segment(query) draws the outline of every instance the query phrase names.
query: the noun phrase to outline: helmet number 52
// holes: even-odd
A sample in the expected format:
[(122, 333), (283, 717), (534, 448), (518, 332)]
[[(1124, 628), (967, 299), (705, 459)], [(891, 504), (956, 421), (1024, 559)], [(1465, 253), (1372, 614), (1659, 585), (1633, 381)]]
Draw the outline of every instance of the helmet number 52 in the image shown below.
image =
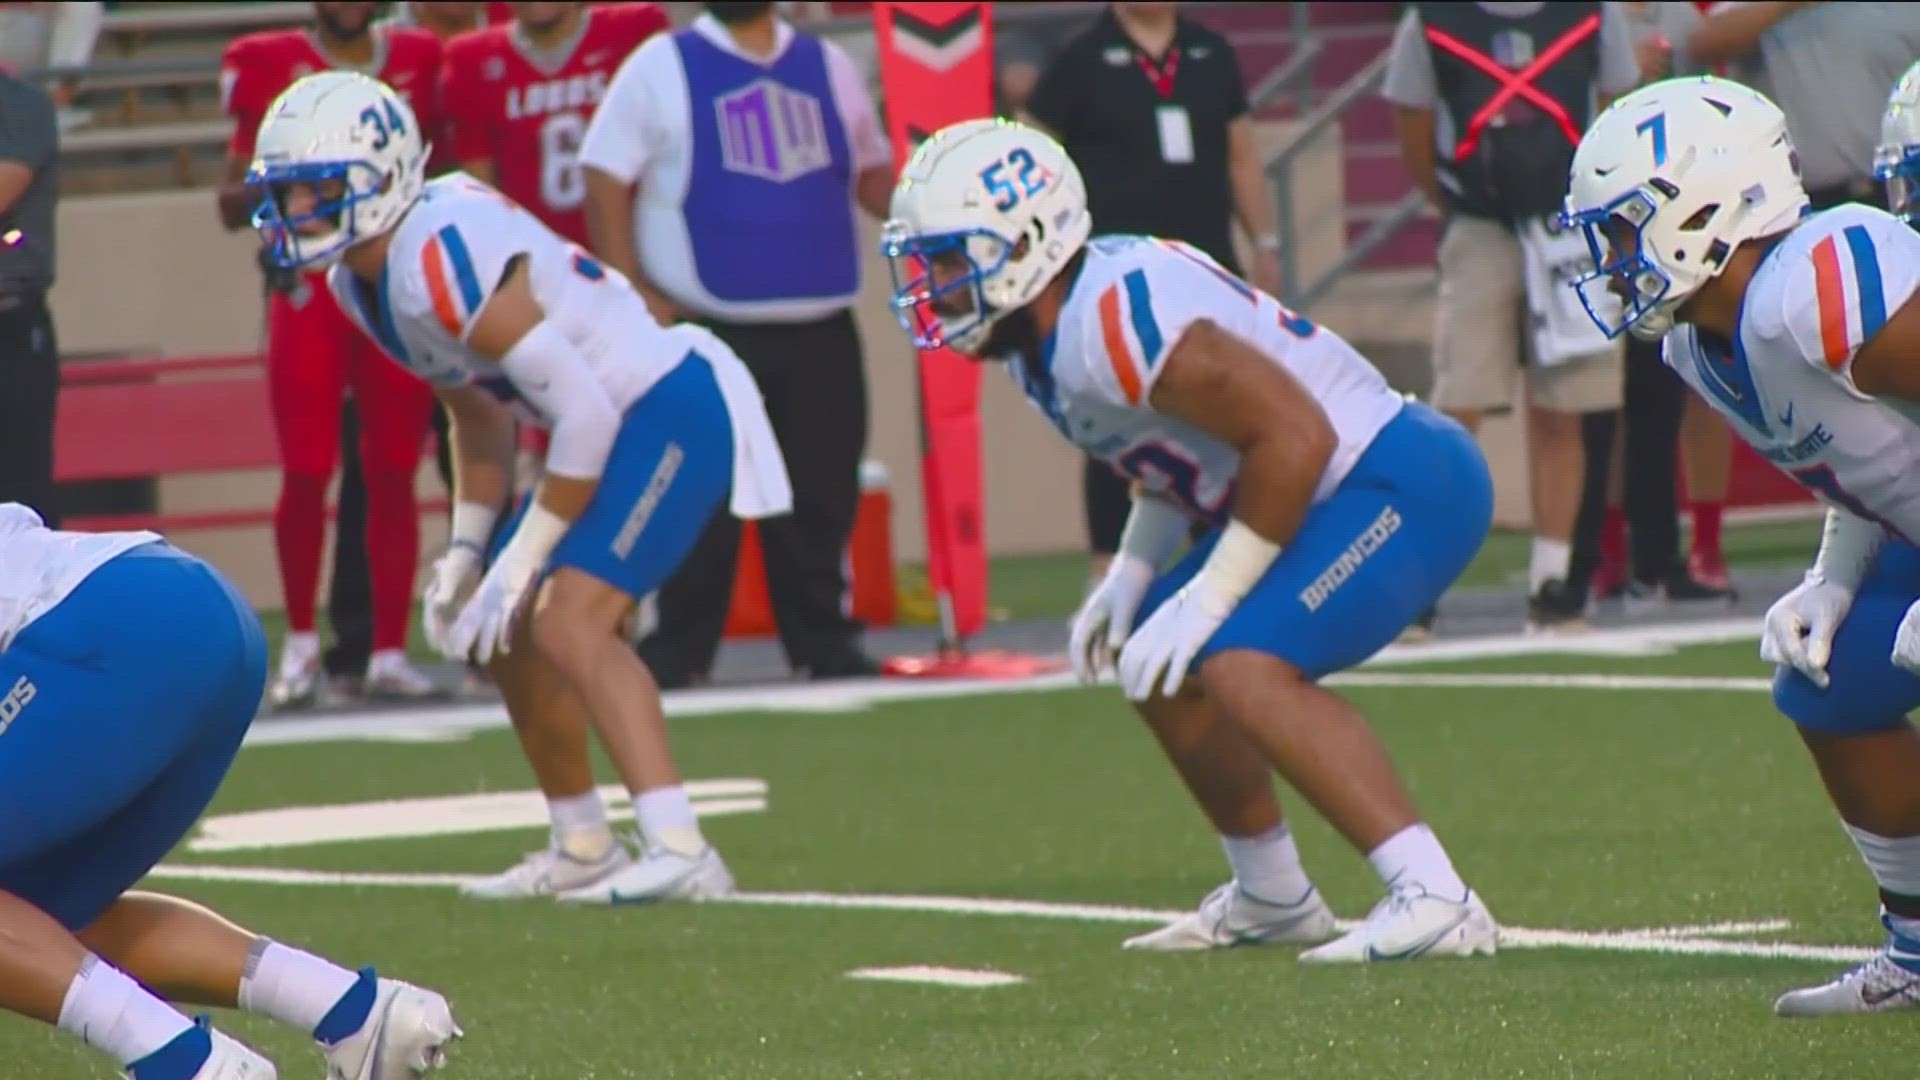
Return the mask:
[(373, 127), (374, 131), (371, 149), (377, 152), (386, 150), (392, 136), (405, 134), (407, 129), (405, 121), (390, 97), (377, 105), (368, 105), (359, 116), (360, 125)]
[(1003, 213), (1012, 210), (1025, 198), (1037, 194), (1044, 187), (1046, 176), (1041, 171), (1030, 152), (1024, 147), (1016, 147), (1001, 160), (990, 165), (980, 173), (980, 178), (995, 199), (995, 209)]

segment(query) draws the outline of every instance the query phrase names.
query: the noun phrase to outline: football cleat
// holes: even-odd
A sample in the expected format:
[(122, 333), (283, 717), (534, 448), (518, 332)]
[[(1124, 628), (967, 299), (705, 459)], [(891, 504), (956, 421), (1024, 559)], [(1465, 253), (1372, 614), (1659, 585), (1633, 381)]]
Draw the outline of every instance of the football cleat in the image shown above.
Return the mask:
[(560, 893), (557, 899), (568, 904), (632, 904), (676, 900), (704, 900), (731, 895), (735, 890), (735, 881), (714, 847), (709, 845), (696, 855), (686, 855), (658, 846), (644, 847), (640, 859), (590, 885)]
[(1236, 880), (1214, 889), (1200, 904), (1197, 910), (1182, 916), (1156, 930), (1127, 939), (1122, 946), (1129, 950), (1162, 951), (1190, 951), (1243, 946), (1318, 942), (1326, 940), (1335, 930), (1335, 917), (1317, 890), (1310, 886), (1304, 895), (1290, 904), (1273, 903), (1253, 896), (1240, 888)]
[(1302, 954), (1300, 960), (1311, 963), (1374, 963), (1434, 957), (1462, 957), (1494, 954), (1497, 950), (1498, 931), (1493, 918), (1478, 895), (1469, 890), (1464, 900), (1451, 900), (1430, 893), (1417, 884), (1396, 886), (1372, 909), (1365, 921), (1342, 937)]
[(440, 994), (395, 980), (378, 979), (375, 1001), (366, 1022), (359, 1031), (327, 1048), (328, 1080), (410, 1080), (445, 1066), (447, 1045), (464, 1034), (453, 1017), (448, 1001)]
[(500, 874), (463, 885), (461, 891), (464, 896), (479, 899), (519, 899), (556, 896), (562, 893), (595, 886), (632, 864), (633, 858), (625, 845), (615, 840), (600, 859), (581, 860), (555, 846), (529, 854), (520, 862)]

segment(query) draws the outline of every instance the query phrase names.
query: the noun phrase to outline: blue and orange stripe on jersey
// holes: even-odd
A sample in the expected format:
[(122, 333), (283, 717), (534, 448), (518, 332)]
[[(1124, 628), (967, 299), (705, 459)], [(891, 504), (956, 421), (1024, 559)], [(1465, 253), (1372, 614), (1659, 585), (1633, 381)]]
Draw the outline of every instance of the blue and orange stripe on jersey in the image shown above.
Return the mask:
[(456, 227), (448, 224), (431, 236), (422, 250), (422, 270), (436, 319), (448, 335), (457, 341), (464, 339), (467, 323), (481, 308), (484, 298), (469, 250)]
[[(1107, 287), (1098, 298), (1097, 307), (1103, 343), (1107, 359), (1123, 395), (1129, 404), (1139, 405), (1144, 397), (1144, 374), (1151, 372), (1161, 359), (1166, 343), (1153, 313), (1150, 292), (1144, 270), (1134, 269), (1123, 275), (1121, 282)], [(1123, 306), (1126, 310), (1126, 318), (1121, 317)]]
[[(1855, 349), (1872, 339), (1887, 321), (1884, 289), (1875, 246), (1865, 226), (1856, 224), (1822, 238), (1811, 250), (1815, 281), (1815, 298), (1823, 359), (1835, 371), (1845, 366)], [(1854, 309), (1858, 311), (1858, 336), (1854, 335), (1848, 297), (1850, 278)], [(1848, 253), (1844, 261), (1839, 250), (1842, 236)]]

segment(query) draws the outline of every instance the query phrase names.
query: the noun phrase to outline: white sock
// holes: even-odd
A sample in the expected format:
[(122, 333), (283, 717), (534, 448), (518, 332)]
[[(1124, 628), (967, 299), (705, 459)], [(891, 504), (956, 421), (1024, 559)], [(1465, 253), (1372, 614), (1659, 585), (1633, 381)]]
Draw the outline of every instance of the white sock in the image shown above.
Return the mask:
[[(1920, 897), (1920, 836), (1895, 838), (1882, 837), (1846, 824), (1846, 829), (1880, 889), (1884, 892), (1906, 897)], [(1888, 920), (1894, 930), (1905, 937), (1920, 939), (1920, 918), (1898, 915), (1888, 912)]]
[(697, 855), (708, 846), (699, 826), (697, 816), (683, 785), (674, 785), (634, 794), (633, 804), (640, 833), (647, 842), (686, 856)]
[(310, 1033), (359, 980), (359, 975), (317, 956), (260, 937), (248, 957), (239, 989), (239, 1007)]
[(1532, 542), (1529, 575), (1529, 593), (1537, 593), (1543, 584), (1551, 580), (1564, 580), (1569, 576), (1571, 555), (1571, 543), (1535, 536)]
[(1369, 863), (1389, 888), (1409, 884), (1419, 885), (1431, 894), (1451, 900), (1466, 898), (1467, 889), (1433, 831), (1426, 824), (1415, 824), (1394, 835), (1368, 855)]
[(547, 800), (552, 836), (556, 847), (569, 855), (587, 862), (593, 862), (604, 856), (613, 843), (606, 805), (597, 790), (590, 788), (586, 793), (577, 796)]
[(191, 1029), (193, 1021), (139, 985), (133, 978), (91, 953), (81, 966), (65, 996), (57, 1025), (113, 1058), (124, 1067), (147, 1058)]
[(407, 664), (407, 656), (404, 649), (387, 649), (375, 651), (370, 655), (369, 664), (370, 674), (396, 668), (404, 668)]
[(317, 631), (300, 632), (289, 631), (284, 638), (281, 655), (281, 670), (286, 671), (295, 671), (317, 660), (321, 651), (319, 635)]
[(1252, 897), (1275, 905), (1292, 905), (1302, 902), (1313, 888), (1303, 868), (1296, 843), (1287, 825), (1283, 823), (1268, 831), (1252, 837), (1221, 836), (1222, 845), (1239, 887)]

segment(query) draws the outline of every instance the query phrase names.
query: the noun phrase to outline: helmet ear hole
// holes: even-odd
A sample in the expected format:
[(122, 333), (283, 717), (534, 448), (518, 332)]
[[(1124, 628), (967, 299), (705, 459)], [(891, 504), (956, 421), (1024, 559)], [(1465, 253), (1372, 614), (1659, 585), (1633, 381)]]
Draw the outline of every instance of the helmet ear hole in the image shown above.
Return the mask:
[(1697, 232), (1705, 228), (1708, 223), (1720, 208), (1720, 204), (1712, 203), (1699, 209), (1678, 228), (1680, 232)]

